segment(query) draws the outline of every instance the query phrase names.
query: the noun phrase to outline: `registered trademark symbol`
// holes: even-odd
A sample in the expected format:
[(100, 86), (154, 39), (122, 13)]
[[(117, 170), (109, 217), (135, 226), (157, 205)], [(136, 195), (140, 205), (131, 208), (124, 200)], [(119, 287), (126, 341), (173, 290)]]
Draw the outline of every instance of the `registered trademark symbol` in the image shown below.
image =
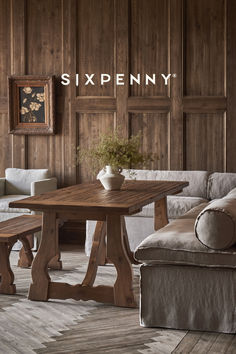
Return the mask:
[(175, 73), (171, 75), (173, 76), (171, 77), (176, 78), (177, 76), (177, 74)]

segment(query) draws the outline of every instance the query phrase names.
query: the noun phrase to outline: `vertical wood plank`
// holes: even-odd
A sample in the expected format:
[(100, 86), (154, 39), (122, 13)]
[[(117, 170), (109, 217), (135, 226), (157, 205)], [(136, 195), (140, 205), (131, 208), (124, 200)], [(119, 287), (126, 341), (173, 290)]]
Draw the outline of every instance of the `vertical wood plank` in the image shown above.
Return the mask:
[(155, 158), (154, 161), (148, 163), (148, 165), (144, 168), (151, 169), (164, 169), (162, 170), (168, 169), (168, 117), (166, 113), (134, 113), (130, 114), (130, 132), (135, 135), (142, 131), (141, 146), (140, 150), (145, 153), (150, 153), (157, 154), (158, 158)]
[(11, 54), (10, 47), (10, 42), (11, 44), (10, 37), (10, 28), (9, 23), (11, 23), (10, 19), (11, 17), (11, 12), (10, 2), (7, 0), (2, 0), (0, 3), (0, 70), (0, 96), (1, 98), (5, 97), (6, 99), (7, 95), (7, 77), (10, 73), (11, 69), (10, 65), (11, 63), (9, 59)]
[[(76, 92), (75, 79), (73, 78), (69, 86), (64, 86), (62, 89), (65, 100), (64, 111), (62, 116), (64, 124), (64, 130), (62, 140), (62, 144), (64, 148), (62, 160), (62, 167), (64, 170), (64, 176), (63, 185), (71, 185), (76, 183), (77, 175), (77, 170), (75, 156), (76, 152), (77, 134), (76, 112), (73, 103), (76, 97)], [(70, 73), (74, 78), (76, 71), (76, 22), (77, 6), (75, 0), (63, 0), (63, 9), (62, 11), (63, 17), (62, 21), (63, 25), (63, 42), (62, 65), (62, 69), (63, 73)]]
[[(25, 48), (26, 44), (25, 31), (26, 12), (25, 14), (26, 5), (25, 0), (11, 0), (11, 75), (22, 75), (26, 74), (26, 57)], [(27, 155), (27, 136), (23, 136), (11, 135), (12, 145), (12, 167), (21, 168), (28, 168)]]
[[(76, 58), (78, 71), (80, 79), (80, 83), (77, 89), (77, 95), (86, 97), (91, 96), (107, 96), (114, 97), (114, 57), (115, 53), (114, 48), (114, 35), (115, 29), (114, 22), (115, 18), (114, 13), (114, 0), (79, 0), (77, 7), (77, 46), (76, 44), (77, 52)], [(103, 85), (100, 84), (100, 74), (105, 73), (111, 75), (111, 81)], [(96, 85), (85, 85), (86, 80), (85, 73), (94, 74), (93, 80)]]
[[(103, 112), (105, 113), (82, 113), (78, 114), (77, 123), (77, 127), (78, 131), (77, 135), (79, 144), (83, 149), (90, 148), (92, 144), (96, 143), (101, 135), (107, 133), (111, 134), (114, 129), (114, 120), (113, 113), (109, 113)], [(78, 169), (78, 182), (84, 182), (90, 181), (96, 178), (96, 173), (95, 176), (88, 161), (79, 164)]]
[[(62, 71), (62, 35), (63, 31), (62, 20), (62, 5), (61, 1), (53, 0), (31, 0), (26, 2), (26, 11), (27, 15), (26, 22), (26, 36), (27, 40), (26, 51), (26, 73), (34, 75), (61, 75)], [(56, 94), (57, 98), (56, 103), (56, 136), (28, 136), (28, 168), (49, 168), (52, 175), (56, 174), (59, 180), (59, 186), (61, 183), (61, 171), (64, 167), (62, 162), (61, 153), (64, 148), (61, 137), (63, 130), (61, 119), (61, 115), (58, 111), (58, 99), (61, 95), (61, 85), (56, 77)]]
[[(168, 88), (164, 83), (164, 81), (161, 76), (161, 73), (167, 74), (169, 69), (168, 64), (168, 20), (169, 22), (168, 15), (169, 0), (131, 0), (131, 5), (129, 21), (130, 33), (130, 41), (129, 45), (130, 51), (130, 72), (135, 75), (140, 73), (141, 81), (140, 85), (134, 83), (130, 88), (131, 96), (147, 97), (156, 96), (168, 96)], [(156, 85), (151, 84), (147, 85), (145, 83), (145, 74), (152, 75), (154, 72), (156, 75)]]
[(170, 14), (169, 20), (170, 22), (169, 39), (170, 46), (169, 55), (170, 68), (169, 72), (178, 76), (171, 80), (170, 94), (171, 96), (171, 105), (169, 133), (169, 168), (173, 170), (183, 170), (183, 115), (182, 104), (183, 90), (182, 86), (183, 74), (183, 60), (182, 47), (183, 43), (182, 32), (182, 26), (183, 18), (182, 14), (183, 10), (183, 0), (173, 0), (169, 2), (170, 10), (169, 8)]
[(225, 18), (224, 4), (225, 0), (187, 0), (185, 3), (185, 14), (184, 19), (185, 25), (184, 42), (185, 71), (184, 90), (185, 95), (192, 96), (224, 96), (224, 61), (225, 33), (224, 16)]
[(11, 5), (9, 0), (2, 0), (0, 3), (0, 102), (3, 104), (0, 108), (0, 175), (2, 178), (5, 174), (5, 169), (12, 166), (12, 149), (11, 138), (8, 134), (8, 123), (7, 108), (7, 104), (3, 105), (4, 102), (7, 103), (7, 76), (11, 74), (11, 61), (9, 60), (11, 56), (11, 29), (9, 25), (11, 22)]
[(125, 0), (116, 1), (116, 40), (115, 44), (116, 56), (116, 73), (124, 73), (125, 80), (124, 81), (124, 85), (116, 86), (116, 100), (117, 104), (116, 121), (116, 125), (121, 128), (122, 133), (124, 137), (128, 137), (129, 133), (129, 129), (128, 125), (129, 123), (128, 116), (127, 101), (129, 94), (129, 84), (127, 79), (129, 71), (129, 35), (128, 37), (129, 29), (128, 25), (129, 23), (129, 1)]
[(224, 171), (224, 146), (225, 142), (224, 133), (224, 115), (223, 114), (186, 114), (185, 117), (185, 168), (188, 170), (197, 170), (220, 171)]
[(226, 132), (227, 136), (226, 143), (226, 155), (226, 168), (228, 172), (236, 172), (236, 108), (236, 72), (235, 68), (236, 56), (236, 47), (235, 43), (236, 33), (236, 2), (233, 0), (227, 0), (227, 17), (228, 21), (227, 30), (227, 109)]

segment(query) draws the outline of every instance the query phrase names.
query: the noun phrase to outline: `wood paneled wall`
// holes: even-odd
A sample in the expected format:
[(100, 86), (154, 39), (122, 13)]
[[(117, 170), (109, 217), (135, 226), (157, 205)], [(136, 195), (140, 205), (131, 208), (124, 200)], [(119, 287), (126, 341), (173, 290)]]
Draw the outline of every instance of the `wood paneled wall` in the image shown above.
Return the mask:
[[(140, 129), (143, 133), (142, 150), (158, 153), (159, 159), (151, 164), (149, 168), (170, 169), (203, 169), (236, 172), (236, 66), (236, 0), (39, 0), (0, 0), (0, 175), (4, 175), (5, 167), (38, 168), (49, 167), (53, 175), (56, 175), (61, 186), (83, 181), (91, 178), (86, 164), (76, 168), (75, 161), (76, 145), (86, 147), (102, 133), (120, 126), (125, 137), (137, 133)], [(53, 136), (18, 136), (8, 135), (7, 110), (7, 74), (51, 74), (56, 76), (56, 120), (57, 134)], [(127, 80), (123, 86), (116, 86), (114, 80), (102, 87), (98, 79), (101, 73), (109, 73), (113, 78), (116, 73), (133, 74), (157, 74), (157, 85), (130, 85)], [(73, 77), (77, 72), (82, 77), (85, 73), (96, 74), (95, 86), (84, 86), (82, 79), (80, 86), (76, 87), (73, 79), (70, 86), (61, 85), (59, 76), (63, 73), (70, 73)], [(178, 75), (170, 79), (170, 84), (166, 86), (160, 76), (161, 73)]]

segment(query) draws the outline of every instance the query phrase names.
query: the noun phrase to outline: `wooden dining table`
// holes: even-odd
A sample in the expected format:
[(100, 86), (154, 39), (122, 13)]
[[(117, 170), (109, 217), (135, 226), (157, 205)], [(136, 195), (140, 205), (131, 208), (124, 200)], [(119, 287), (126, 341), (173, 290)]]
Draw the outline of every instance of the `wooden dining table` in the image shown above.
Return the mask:
[[(32, 282), (30, 286), (28, 297), (31, 300), (46, 301), (50, 299), (59, 299), (92, 300), (127, 307), (137, 307), (133, 290), (133, 276), (132, 263), (134, 262), (133, 253), (130, 251), (124, 216), (136, 214), (141, 211), (144, 206), (154, 202), (154, 229), (156, 230), (168, 224), (166, 204), (166, 196), (179, 193), (189, 183), (184, 181), (141, 181), (131, 180), (124, 183), (120, 191), (108, 191), (103, 188), (99, 181), (71, 186), (54, 191), (16, 201), (10, 203), (10, 207), (19, 208), (27, 208), (34, 211), (41, 211), (43, 215), (42, 235), (40, 245), (32, 266)], [(48, 271), (48, 263), (58, 255), (58, 220), (96, 220), (97, 222), (94, 234), (93, 243), (86, 273), (82, 284), (71, 285), (67, 283), (51, 281)], [(113, 286), (104, 285), (94, 286), (98, 266), (105, 263), (107, 259), (116, 267), (117, 277)]]

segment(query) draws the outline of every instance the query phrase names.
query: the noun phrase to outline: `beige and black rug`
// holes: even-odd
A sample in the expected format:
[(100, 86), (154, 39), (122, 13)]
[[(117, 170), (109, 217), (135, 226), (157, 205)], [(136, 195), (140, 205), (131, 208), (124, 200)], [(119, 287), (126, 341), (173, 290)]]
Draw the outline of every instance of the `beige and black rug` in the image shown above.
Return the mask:
[[(236, 341), (235, 336), (222, 334), (183, 331), (152, 328), (143, 328), (139, 326), (139, 320), (138, 309), (129, 309), (100, 304), (93, 301), (84, 302), (71, 300), (61, 301), (37, 302), (27, 300), (27, 292), (30, 281), (30, 270), (17, 268), (17, 252), (12, 252), (11, 260), (15, 276), (15, 281), (17, 288), (17, 294), (13, 296), (0, 295), (0, 354), (15, 353), (19, 354), (44, 353), (81, 353), (94, 354), (111, 353), (115, 354), (124, 353), (141, 353), (145, 354), (152, 353), (162, 354), (177, 353), (228, 353), (235, 353)], [(62, 280), (74, 284), (82, 281), (86, 269), (87, 259), (82, 251), (70, 251), (66, 250), (62, 252), (63, 271), (51, 271), (51, 277), (56, 281)], [(113, 284), (116, 275), (114, 268), (110, 265), (99, 268), (96, 284), (102, 283)], [(135, 284), (138, 292), (139, 268), (135, 266)]]

